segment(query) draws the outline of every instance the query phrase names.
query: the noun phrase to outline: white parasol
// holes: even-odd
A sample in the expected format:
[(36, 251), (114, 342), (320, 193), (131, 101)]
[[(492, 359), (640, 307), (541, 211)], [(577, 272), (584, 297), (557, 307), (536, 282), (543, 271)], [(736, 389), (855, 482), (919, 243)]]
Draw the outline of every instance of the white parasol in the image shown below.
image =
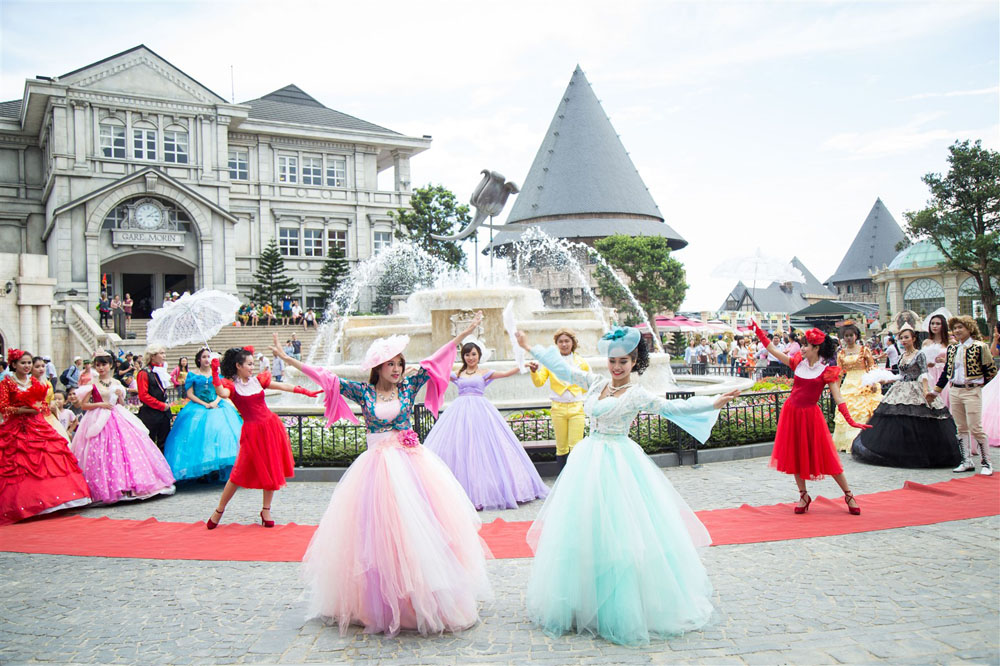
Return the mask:
[(233, 322), (240, 303), (238, 298), (222, 291), (205, 289), (191, 294), (186, 293), (177, 300), (153, 312), (151, 321), (147, 324), (147, 341), (151, 344), (161, 344), (168, 348), (191, 343), (202, 342), (207, 346), (209, 339), (217, 334), (223, 327)]
[(787, 260), (764, 255), (758, 247), (754, 254), (729, 258), (714, 269), (713, 277), (731, 278), (743, 281), (749, 281), (755, 289), (757, 281), (766, 282), (792, 282), (805, 283), (805, 276)]

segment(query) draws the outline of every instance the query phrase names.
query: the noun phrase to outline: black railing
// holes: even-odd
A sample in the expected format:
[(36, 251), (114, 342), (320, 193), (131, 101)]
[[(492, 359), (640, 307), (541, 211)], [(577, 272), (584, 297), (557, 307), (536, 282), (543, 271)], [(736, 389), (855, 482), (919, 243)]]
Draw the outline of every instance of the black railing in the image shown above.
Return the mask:
[[(698, 450), (770, 441), (774, 439), (781, 408), (791, 391), (776, 391), (742, 395), (723, 409), (707, 443), (703, 445), (671, 421), (654, 414), (640, 414), (631, 425), (629, 436), (649, 454), (676, 453), (681, 461), (698, 462)], [(301, 466), (338, 466), (348, 464), (366, 449), (366, 433), (363, 425), (339, 423), (328, 429), (321, 416), (297, 415), (281, 415), (290, 436), (296, 463)], [(533, 460), (537, 462), (554, 459), (554, 448), (552, 423), (547, 409), (508, 408), (503, 410), (506, 420)], [(426, 437), (437, 419), (421, 404), (415, 407), (412, 424), (422, 441)], [(828, 424), (832, 429), (834, 410), (829, 392), (825, 390), (819, 402)], [(665, 394), (668, 399), (686, 399), (694, 394), (685, 392)], [(589, 422), (584, 431), (589, 432)]]

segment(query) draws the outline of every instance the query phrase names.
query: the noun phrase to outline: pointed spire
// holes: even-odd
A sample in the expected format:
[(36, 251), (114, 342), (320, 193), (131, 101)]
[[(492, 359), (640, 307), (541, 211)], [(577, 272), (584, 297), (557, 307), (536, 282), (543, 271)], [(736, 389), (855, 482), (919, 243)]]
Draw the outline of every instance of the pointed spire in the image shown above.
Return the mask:
[(827, 281), (827, 284), (856, 280), (870, 279), (870, 272), (893, 260), (897, 254), (896, 246), (905, 236), (902, 230), (880, 198), (878, 196), (873, 206), (836, 271)]
[(555, 215), (582, 214), (623, 214), (648, 217), (662, 222), (663, 218), (581, 68), (577, 64), (509, 216), (507, 222), (523, 221)]

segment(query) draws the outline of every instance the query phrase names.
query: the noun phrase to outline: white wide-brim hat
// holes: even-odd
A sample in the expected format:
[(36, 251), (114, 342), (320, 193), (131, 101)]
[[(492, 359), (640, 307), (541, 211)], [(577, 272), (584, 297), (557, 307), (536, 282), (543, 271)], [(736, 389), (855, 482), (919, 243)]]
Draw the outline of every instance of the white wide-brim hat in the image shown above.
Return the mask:
[(946, 324), (953, 316), (951, 312), (945, 307), (941, 307), (927, 315), (924, 321), (924, 328), (929, 334), (930, 330), (930, 323), (932, 318), (937, 315), (943, 316)]
[(360, 365), (361, 371), (368, 371), (390, 360), (404, 351), (410, 340), (409, 335), (393, 335), (388, 337), (376, 339), (369, 347)]
[[(492, 350), (488, 348), (483, 340), (470, 336), (463, 341), (462, 346), (471, 343), (476, 345), (480, 352), (480, 356), (479, 363), (481, 364), (486, 362), (492, 357)], [(464, 359), (460, 359), (460, 361), (464, 361)]]

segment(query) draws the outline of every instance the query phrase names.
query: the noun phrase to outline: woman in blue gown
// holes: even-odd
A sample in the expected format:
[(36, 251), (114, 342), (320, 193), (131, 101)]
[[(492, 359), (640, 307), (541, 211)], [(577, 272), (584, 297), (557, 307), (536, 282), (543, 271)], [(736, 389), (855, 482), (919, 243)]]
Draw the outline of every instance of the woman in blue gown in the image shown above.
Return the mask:
[(164, 455), (174, 474), (176, 480), (199, 478), (217, 471), (222, 481), (226, 479), (234, 464), (238, 452), (242, 425), (242, 419), (231, 402), (219, 398), (212, 383), (210, 349), (201, 349), (195, 357), (195, 368), (188, 372), (184, 385), (184, 389), (188, 402), (177, 415), (166, 442)]
[(526, 597), (530, 616), (548, 634), (556, 636), (569, 631), (599, 635), (610, 641), (631, 646), (648, 644), (651, 638), (663, 638), (703, 627), (712, 616), (712, 587), (696, 548), (712, 543), (706, 529), (656, 465), (628, 435), (631, 423), (640, 412), (655, 414), (675, 422), (702, 442), (708, 439), (720, 409), (739, 392), (716, 397), (697, 397), (686, 400), (666, 400), (631, 382), (649, 363), (648, 353), (637, 328), (617, 328), (600, 340), (598, 351), (607, 356), (610, 378), (581, 370), (564, 362), (556, 348), (528, 347), (521, 332), (517, 333), (519, 344), (560, 379), (585, 388), (584, 411), (590, 421), (590, 434), (576, 445), (528, 534), (528, 542), (536, 552)]

